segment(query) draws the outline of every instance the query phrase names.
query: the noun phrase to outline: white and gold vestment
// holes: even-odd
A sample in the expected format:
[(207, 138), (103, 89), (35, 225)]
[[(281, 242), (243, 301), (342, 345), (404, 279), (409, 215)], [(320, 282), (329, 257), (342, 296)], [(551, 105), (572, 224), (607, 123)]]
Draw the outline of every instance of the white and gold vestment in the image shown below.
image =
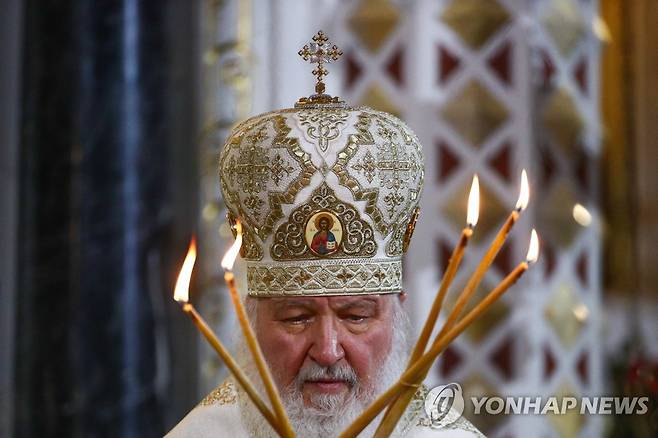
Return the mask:
[[(241, 391), (237, 391), (234, 383), (227, 381), (213, 391), (174, 428), (165, 438), (215, 438), (220, 437), (235, 438), (250, 437), (248, 430), (243, 424), (238, 397), (247, 397)], [(472, 424), (462, 417), (455, 422), (442, 428), (438, 429), (432, 427), (423, 407), (427, 391), (426, 387), (421, 387), (407, 409), (406, 413), (401, 419), (394, 436), (398, 437), (421, 438), (474, 438), (483, 436)], [(277, 436), (272, 432), (272, 437)]]

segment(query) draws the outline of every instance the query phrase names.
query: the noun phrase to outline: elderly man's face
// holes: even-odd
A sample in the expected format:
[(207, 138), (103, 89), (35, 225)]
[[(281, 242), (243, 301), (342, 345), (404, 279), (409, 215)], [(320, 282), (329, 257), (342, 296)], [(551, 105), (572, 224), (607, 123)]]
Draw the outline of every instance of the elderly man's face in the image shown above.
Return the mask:
[[(280, 388), (287, 387), (292, 384), (300, 384), (305, 406), (312, 406), (315, 396), (347, 394), (355, 383), (344, 377), (304, 377), (304, 370), (314, 368), (314, 364), (324, 367), (352, 368), (356, 374), (359, 384), (366, 388), (372, 387), (377, 370), (389, 353), (393, 335), (393, 300), (398, 296), (364, 296), (276, 298), (259, 300), (257, 313), (256, 330), (260, 345)], [(303, 377), (301, 383), (297, 376)]]

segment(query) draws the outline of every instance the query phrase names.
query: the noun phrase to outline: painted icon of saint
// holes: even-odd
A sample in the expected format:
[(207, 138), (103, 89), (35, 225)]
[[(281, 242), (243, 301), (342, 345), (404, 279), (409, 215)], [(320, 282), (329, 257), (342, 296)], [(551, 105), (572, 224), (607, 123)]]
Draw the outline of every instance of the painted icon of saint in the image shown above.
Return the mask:
[(337, 241), (335, 235), (331, 230), (334, 224), (333, 218), (329, 214), (325, 215), (320, 215), (315, 218), (315, 225), (318, 230), (313, 237), (311, 244), (311, 249), (316, 253), (320, 255), (325, 255), (333, 253), (337, 250)]

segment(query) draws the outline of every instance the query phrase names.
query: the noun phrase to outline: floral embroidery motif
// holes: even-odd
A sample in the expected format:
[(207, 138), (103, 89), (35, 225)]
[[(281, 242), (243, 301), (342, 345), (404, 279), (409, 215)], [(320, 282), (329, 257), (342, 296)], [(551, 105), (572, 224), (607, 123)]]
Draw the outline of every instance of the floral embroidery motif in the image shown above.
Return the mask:
[(322, 153), (327, 151), (330, 141), (334, 140), (340, 136), (340, 126), (345, 124), (348, 117), (348, 112), (343, 109), (325, 109), (321, 110), (302, 110), (299, 114), (299, 118), (301, 125), (306, 127), (306, 134), (312, 139), (317, 140), (317, 146)]

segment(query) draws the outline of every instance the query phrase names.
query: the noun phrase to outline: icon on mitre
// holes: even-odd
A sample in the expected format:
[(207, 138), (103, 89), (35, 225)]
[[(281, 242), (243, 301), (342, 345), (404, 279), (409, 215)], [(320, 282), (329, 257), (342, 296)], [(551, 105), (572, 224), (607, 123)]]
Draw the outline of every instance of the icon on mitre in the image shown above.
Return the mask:
[(306, 240), (309, 247), (314, 254), (321, 256), (326, 256), (334, 253), (339, 249), (342, 238), (342, 226), (338, 218), (330, 212), (323, 211), (315, 214), (308, 220), (306, 228)]

